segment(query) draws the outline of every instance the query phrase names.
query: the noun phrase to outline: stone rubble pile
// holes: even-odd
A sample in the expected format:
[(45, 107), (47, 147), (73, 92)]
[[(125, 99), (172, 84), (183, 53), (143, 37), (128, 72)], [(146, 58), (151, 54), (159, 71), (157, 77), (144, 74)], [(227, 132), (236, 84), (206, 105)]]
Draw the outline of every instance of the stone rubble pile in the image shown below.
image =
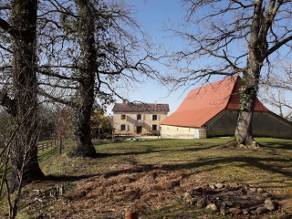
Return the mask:
[(188, 192), (184, 193), (184, 200), (189, 204), (193, 205), (198, 208), (205, 208), (211, 211), (220, 213), (222, 215), (259, 215), (274, 211), (280, 207), (274, 196), (270, 193), (261, 188), (256, 188), (249, 185), (245, 185), (234, 183), (225, 184), (221, 183), (216, 183), (197, 187)]

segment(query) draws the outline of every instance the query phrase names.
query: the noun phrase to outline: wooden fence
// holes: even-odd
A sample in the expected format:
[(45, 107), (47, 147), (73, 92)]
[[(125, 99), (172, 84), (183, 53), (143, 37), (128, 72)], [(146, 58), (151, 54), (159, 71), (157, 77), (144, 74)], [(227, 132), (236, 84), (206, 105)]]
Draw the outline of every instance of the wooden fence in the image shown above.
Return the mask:
[(38, 143), (38, 149), (40, 152), (48, 150), (54, 150), (52, 149), (58, 150), (61, 155), (64, 148), (63, 139), (60, 139), (52, 138), (50, 139), (49, 139), (42, 141)]

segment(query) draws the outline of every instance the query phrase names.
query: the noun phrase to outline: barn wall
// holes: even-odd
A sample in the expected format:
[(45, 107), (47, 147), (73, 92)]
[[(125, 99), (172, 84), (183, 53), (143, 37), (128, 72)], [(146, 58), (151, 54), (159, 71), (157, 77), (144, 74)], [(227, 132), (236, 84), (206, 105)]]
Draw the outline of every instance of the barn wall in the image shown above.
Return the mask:
[(259, 115), (255, 117), (253, 121), (254, 127), (254, 132), (256, 136), (279, 137), (277, 138), (288, 138), (292, 139), (292, 124), (278, 116), (272, 113), (256, 113)]
[(204, 128), (193, 128), (183, 127), (173, 126), (161, 125), (161, 128), (160, 133), (162, 138), (166, 138), (183, 139), (187, 139), (202, 138), (206, 138), (206, 132)]
[[(270, 112), (255, 112), (253, 120), (253, 135), (256, 136), (270, 137), (285, 138), (292, 138), (292, 126), (289, 122)], [(208, 137), (219, 136), (233, 135), (236, 126), (238, 115), (238, 111), (231, 111), (225, 110), (219, 114), (209, 122), (206, 127)]]

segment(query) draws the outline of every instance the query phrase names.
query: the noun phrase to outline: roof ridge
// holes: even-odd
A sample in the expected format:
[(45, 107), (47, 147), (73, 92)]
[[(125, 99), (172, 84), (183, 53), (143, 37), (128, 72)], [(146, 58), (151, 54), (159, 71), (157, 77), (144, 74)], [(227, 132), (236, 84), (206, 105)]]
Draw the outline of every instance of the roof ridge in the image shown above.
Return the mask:
[(220, 80), (216, 81), (206, 84), (202, 85), (202, 86), (191, 89), (190, 92), (197, 90), (198, 90), (208, 87), (212, 87), (210, 86), (214, 85), (212, 86), (217, 85), (227, 80), (233, 80), (231, 79), (235, 78), (235, 82), (239, 77), (239, 74), (235, 74), (235, 75), (226, 76), (226, 77)]
[(237, 85), (238, 81), (240, 78), (239, 74), (235, 75), (235, 80), (233, 86), (231, 90), (231, 93), (229, 94), (228, 101), (226, 101), (226, 104), (222, 111), (227, 109), (229, 103), (234, 90), (236, 87), (236, 83)]
[[(224, 107), (222, 107), (222, 108), (217, 114), (212, 117), (209, 118), (205, 123), (205, 124), (209, 122), (211, 120), (217, 115), (227, 109), (231, 96), (236, 86), (236, 82), (237, 83), (239, 78), (240, 78), (238, 74), (234, 76), (230, 76), (235, 78), (233, 85), (231, 90), (230, 88), (230, 93), (228, 95), (228, 100), (226, 102)], [(223, 79), (225, 80), (220, 80), (223, 81), (228, 79)]]
[(115, 103), (115, 104), (112, 110), (114, 112), (169, 112), (169, 104), (148, 103), (141, 103), (129, 102), (127, 103)]

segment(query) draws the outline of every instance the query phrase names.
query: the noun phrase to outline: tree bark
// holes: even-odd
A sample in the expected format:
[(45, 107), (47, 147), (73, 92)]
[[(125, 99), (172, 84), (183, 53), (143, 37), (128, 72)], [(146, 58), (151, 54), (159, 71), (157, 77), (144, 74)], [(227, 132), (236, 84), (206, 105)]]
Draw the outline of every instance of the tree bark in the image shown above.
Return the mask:
[(244, 145), (248, 147), (255, 147), (256, 145), (253, 139), (252, 132), (252, 122), (254, 110), (258, 89), (260, 75), (263, 62), (267, 53), (268, 46), (266, 36), (267, 38), (267, 32), (269, 28), (267, 23), (262, 22), (267, 18), (264, 17), (263, 10), (263, 0), (254, 0), (254, 8), (252, 22), (250, 29), (250, 36), (248, 44), (248, 48), (247, 67), (244, 73), (242, 84), (239, 91), (240, 97), (240, 110), (237, 124), (235, 132), (235, 138), (238, 145)]
[(37, 4), (37, 0), (15, 0), (12, 4), (12, 12), (11, 25), (15, 32), (15, 36), (13, 38), (13, 56), (12, 67), (13, 89), (15, 109), (14, 124), (19, 127), (20, 127), (16, 134), (12, 147), (12, 152), (11, 156), (13, 172), (12, 177), (14, 187), (20, 183), (25, 184), (30, 182), (33, 180), (42, 178), (44, 176), (38, 164), (37, 149), (37, 143), (39, 131), (38, 103), (37, 98), (37, 79), (35, 70), (36, 62), (36, 36)]
[(239, 145), (246, 145), (244, 146), (250, 147), (254, 146), (254, 142), (252, 134), (252, 122), (254, 113), (254, 109), (257, 95), (258, 85), (258, 79), (254, 78), (254, 74), (249, 74), (251, 75), (247, 75), (242, 79), (239, 93), (240, 97), (240, 108), (237, 125), (235, 132), (235, 136), (236, 142)]
[(75, 110), (75, 130), (74, 132), (76, 140), (76, 145), (73, 151), (73, 155), (80, 156), (94, 157), (96, 153), (91, 140), (91, 119), (90, 121), (95, 96), (94, 91), (95, 81), (95, 77), (97, 69), (97, 56), (95, 44), (95, 24), (94, 15), (92, 9), (88, 0), (76, 0), (76, 4), (78, 9), (78, 13), (80, 18), (79, 23), (78, 29), (79, 37), (79, 42), (81, 54), (80, 59), (80, 76), (79, 85), (78, 106)]

